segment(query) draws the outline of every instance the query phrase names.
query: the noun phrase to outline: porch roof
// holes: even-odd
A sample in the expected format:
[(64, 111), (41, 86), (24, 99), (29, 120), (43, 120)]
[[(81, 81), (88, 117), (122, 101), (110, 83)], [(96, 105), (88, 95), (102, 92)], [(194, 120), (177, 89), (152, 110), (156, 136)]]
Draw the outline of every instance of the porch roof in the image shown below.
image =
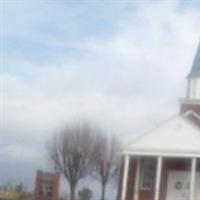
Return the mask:
[(173, 119), (169, 120), (160, 126), (147, 133), (143, 135), (137, 139), (131, 144), (125, 147), (123, 154), (128, 154), (146, 156), (157, 156), (159, 155), (169, 157), (200, 157), (200, 127), (192, 122), (187, 118), (188, 114), (183, 114), (185, 115), (180, 115), (173, 118)]

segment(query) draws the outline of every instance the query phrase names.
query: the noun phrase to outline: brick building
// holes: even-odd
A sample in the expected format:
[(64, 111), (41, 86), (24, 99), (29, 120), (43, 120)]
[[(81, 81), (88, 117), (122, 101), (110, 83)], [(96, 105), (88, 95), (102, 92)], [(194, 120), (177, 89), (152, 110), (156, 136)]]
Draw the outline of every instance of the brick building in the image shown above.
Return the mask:
[(60, 178), (59, 174), (55, 173), (44, 172), (38, 169), (36, 177), (35, 184), (34, 200), (57, 200), (59, 196), (59, 184)]

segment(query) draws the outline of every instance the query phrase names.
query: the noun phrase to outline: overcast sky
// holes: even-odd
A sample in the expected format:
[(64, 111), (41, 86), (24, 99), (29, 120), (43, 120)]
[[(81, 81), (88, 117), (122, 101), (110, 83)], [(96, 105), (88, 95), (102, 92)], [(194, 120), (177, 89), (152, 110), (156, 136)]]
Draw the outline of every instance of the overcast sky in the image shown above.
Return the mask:
[(186, 88), (186, 77), (189, 72), (200, 37), (200, 1), (161, 1), (157, 0), (147, 1), (93, 0), (81, 1), (25, 0), (0, 0), (0, 20), (1, 28), (0, 32), (1, 42), (0, 54), (1, 58), (0, 65), (0, 89), (1, 97), (0, 107), (1, 111), (0, 118), (0, 183), (16, 181), (22, 181), (32, 188), (34, 181), (35, 171), (38, 167), (44, 169), (49, 168), (46, 162), (45, 143), (50, 137), (52, 133), (59, 129), (63, 124), (73, 120), (87, 119), (102, 126), (109, 132), (113, 132), (130, 140), (164, 120), (178, 113), (179, 107), (179, 99), (184, 96)]

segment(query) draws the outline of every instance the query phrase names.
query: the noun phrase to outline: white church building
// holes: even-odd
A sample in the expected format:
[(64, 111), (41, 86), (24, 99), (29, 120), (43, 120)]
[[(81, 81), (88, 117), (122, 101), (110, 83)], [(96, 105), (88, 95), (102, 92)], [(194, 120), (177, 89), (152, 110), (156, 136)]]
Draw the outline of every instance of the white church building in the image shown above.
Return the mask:
[(180, 114), (164, 123), (155, 129), (133, 141), (133, 143), (125, 147), (122, 153), (122, 165), (118, 191), (118, 200), (200, 200), (200, 44), (199, 44), (191, 71), (187, 79), (188, 81), (188, 85), (186, 98), (181, 103)]

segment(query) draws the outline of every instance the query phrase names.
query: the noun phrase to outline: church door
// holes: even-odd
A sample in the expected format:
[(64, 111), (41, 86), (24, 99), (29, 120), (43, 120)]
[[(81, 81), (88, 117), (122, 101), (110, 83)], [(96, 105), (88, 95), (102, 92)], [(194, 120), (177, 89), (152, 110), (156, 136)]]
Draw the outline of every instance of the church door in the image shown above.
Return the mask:
[[(167, 196), (166, 200), (189, 200), (190, 184), (190, 172), (184, 171), (173, 171), (173, 170), (168, 172), (167, 191)], [(196, 179), (197, 177), (196, 184), (196, 198), (199, 199), (200, 197), (200, 193), (199, 189), (200, 185), (200, 173), (197, 173)]]

